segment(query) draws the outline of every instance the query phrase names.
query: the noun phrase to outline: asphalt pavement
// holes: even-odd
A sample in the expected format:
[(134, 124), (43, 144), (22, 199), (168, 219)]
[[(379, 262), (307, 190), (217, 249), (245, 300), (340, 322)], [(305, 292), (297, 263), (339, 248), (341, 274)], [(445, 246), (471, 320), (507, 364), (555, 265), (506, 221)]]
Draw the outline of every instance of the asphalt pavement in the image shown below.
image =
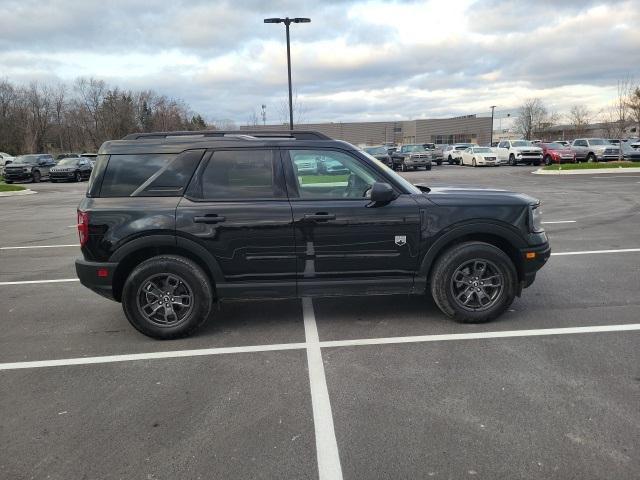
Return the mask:
[(15, 479), (188, 479), (309, 478), (335, 479), (474, 478), (501, 479), (637, 479), (640, 465), (640, 175), (533, 176), (529, 167), (481, 168), (446, 166), (402, 174), (412, 182), (436, 185), (471, 185), (511, 189), (539, 198), (554, 254), (535, 282), (498, 321), (480, 325), (456, 324), (443, 316), (429, 297), (393, 296), (315, 299), (304, 308), (300, 300), (223, 303), (208, 324), (191, 338), (165, 342), (148, 339), (129, 326), (119, 304), (103, 299), (77, 283), (72, 261), (78, 255), (75, 210), (87, 183), (30, 185), (37, 195), (0, 198), (0, 322), (0, 478)]

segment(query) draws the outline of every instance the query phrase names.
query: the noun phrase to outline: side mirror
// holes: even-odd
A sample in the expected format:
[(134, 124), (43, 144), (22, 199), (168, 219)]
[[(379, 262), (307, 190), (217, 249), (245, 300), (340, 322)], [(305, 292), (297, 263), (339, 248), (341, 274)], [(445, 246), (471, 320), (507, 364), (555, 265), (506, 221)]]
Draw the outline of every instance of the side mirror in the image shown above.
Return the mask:
[(375, 182), (371, 188), (370, 199), (372, 203), (388, 203), (396, 199), (396, 195), (392, 187), (387, 183)]

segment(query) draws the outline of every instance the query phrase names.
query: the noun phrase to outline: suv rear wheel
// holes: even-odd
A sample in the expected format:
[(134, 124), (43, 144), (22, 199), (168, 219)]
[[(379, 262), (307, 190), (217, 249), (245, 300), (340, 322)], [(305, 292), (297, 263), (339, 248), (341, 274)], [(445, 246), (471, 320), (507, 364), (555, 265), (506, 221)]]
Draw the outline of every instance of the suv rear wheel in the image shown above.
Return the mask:
[(466, 242), (451, 248), (438, 258), (431, 277), (431, 292), (436, 303), (443, 313), (461, 323), (478, 323), (490, 321), (503, 313), (511, 304), (515, 298), (517, 286), (517, 274), (511, 259), (499, 248), (483, 242)]
[(137, 330), (150, 337), (161, 339), (169, 339), (187, 336), (204, 323), (208, 318), (213, 302), (212, 290), (207, 276), (199, 266), (187, 258), (170, 255), (163, 255), (150, 258), (135, 267), (128, 277), (123, 288), (122, 299), (123, 308), (128, 320)]

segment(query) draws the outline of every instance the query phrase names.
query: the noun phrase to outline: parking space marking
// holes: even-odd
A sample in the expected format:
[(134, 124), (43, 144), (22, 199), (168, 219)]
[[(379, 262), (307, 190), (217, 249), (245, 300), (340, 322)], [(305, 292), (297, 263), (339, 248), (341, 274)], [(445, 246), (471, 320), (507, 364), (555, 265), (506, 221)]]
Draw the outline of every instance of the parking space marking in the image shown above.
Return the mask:
[(50, 283), (56, 283), (75, 282), (79, 282), (79, 278), (73, 278), (69, 279), (64, 279), (42, 280), (16, 281), (10, 281), (0, 282), (0, 286), (13, 285), (35, 284)]
[(576, 223), (576, 221), (574, 220), (565, 220), (563, 221), (544, 221), (540, 223), (545, 224), (561, 224), (572, 223)]
[(81, 357), (51, 360), (17, 362), (7, 363), (0, 363), (0, 370), (10, 370), (77, 365), (99, 364), (145, 360), (179, 358), (241, 353), (249, 353), (305, 349), (306, 343), (289, 343), (287, 344), (257, 345), (249, 346), (223, 347), (204, 349), (174, 351), (154, 352), (135, 354), (128, 354), (92, 357)]
[(50, 248), (61, 248), (80, 247), (80, 244), (62, 244), (60, 245), (45, 245), (23, 246), (16, 246), (4, 247), (0, 247), (0, 250), (14, 250), (27, 249)]
[(630, 248), (628, 249), (621, 249), (599, 250), (583, 251), (561, 252), (554, 252), (550, 254), (553, 256), (559, 256), (576, 255), (599, 254), (621, 253), (636, 252), (640, 252), (640, 248)]
[(321, 349), (313, 305), (311, 298), (303, 298), (302, 301), (308, 366), (316, 444), (317, 461), (320, 480), (342, 480), (342, 473), (334, 427), (333, 418), (322, 357)]
[(419, 343), (443, 341), (483, 339), (523, 337), (562, 335), (571, 334), (634, 331), (640, 330), (640, 324), (621, 324), (619, 325), (611, 325), (576, 327), (571, 327), (525, 330), (519, 330), (446, 334), (398, 337), (326, 341), (320, 343), (323, 348), (332, 347), (364, 346), (388, 344)]

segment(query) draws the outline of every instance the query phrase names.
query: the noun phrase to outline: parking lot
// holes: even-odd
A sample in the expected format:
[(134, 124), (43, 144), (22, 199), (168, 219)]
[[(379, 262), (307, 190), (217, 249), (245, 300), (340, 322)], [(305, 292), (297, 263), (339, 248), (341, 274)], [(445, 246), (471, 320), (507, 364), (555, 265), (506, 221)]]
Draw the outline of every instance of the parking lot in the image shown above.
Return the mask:
[(326, 479), (483, 478), (634, 479), (640, 470), (640, 174), (555, 176), (530, 174), (532, 167), (475, 168), (443, 165), (432, 170), (402, 173), (413, 182), (499, 187), (529, 194), (543, 201), (543, 213), (554, 254), (535, 282), (499, 321), (478, 325), (457, 324), (445, 318), (429, 298), (401, 296), (283, 300), (220, 304), (209, 323), (189, 339), (161, 342), (144, 337), (128, 324), (120, 305), (93, 294), (76, 282), (73, 261), (79, 252), (74, 212), (87, 183), (30, 185), (38, 194), (0, 199), (3, 220), (0, 235), (0, 314), (3, 330), (0, 340), (0, 478), (27, 479), (321, 478)]

